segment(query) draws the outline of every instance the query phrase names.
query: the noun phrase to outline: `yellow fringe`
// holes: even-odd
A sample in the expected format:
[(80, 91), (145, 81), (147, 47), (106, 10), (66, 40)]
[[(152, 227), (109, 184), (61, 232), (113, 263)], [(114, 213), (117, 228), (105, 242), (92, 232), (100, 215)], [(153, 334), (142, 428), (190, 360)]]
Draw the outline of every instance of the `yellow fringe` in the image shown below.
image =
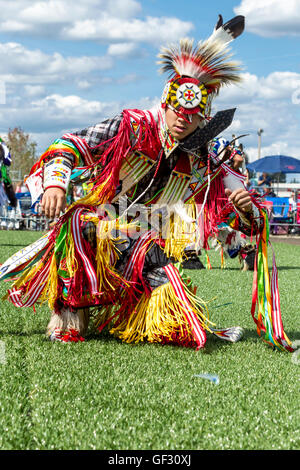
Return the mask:
[[(99, 221), (98, 225), (97, 234), (97, 244), (96, 257), (97, 273), (97, 277), (99, 284), (99, 292), (106, 291), (109, 289), (115, 290), (116, 287), (109, 279), (107, 268), (108, 266), (112, 271), (116, 261), (119, 257), (115, 248), (113, 239), (111, 237), (111, 233), (116, 225), (115, 221)], [(113, 265), (111, 263), (111, 254), (114, 254), (115, 261)], [(111, 275), (111, 281), (115, 280)], [(115, 271), (115, 275), (119, 276), (118, 275)]]
[[(193, 340), (191, 328), (184, 314), (182, 305), (175, 294), (172, 286), (169, 282), (153, 290), (150, 298), (143, 294), (139, 302), (136, 307), (129, 316), (124, 319), (117, 327), (111, 329), (110, 332), (127, 343), (143, 341), (146, 340), (150, 342), (161, 342), (163, 337), (171, 340), (172, 336), (175, 332), (183, 339)], [(191, 304), (191, 308), (196, 315), (202, 327), (207, 330), (211, 331), (208, 324), (212, 324), (205, 315), (203, 311), (203, 306), (208, 314), (206, 304), (186, 289), (186, 293)]]
[(16, 287), (20, 287), (24, 285), (27, 281), (32, 276), (38, 271), (40, 267), (40, 263), (38, 263), (38, 265), (28, 268), (24, 271), (20, 278), (13, 283), (12, 288)]
[[(97, 217), (92, 220), (97, 223), (97, 245), (96, 254), (97, 276), (99, 284), (99, 292), (106, 292), (109, 290), (114, 290), (119, 287), (121, 283), (129, 288), (130, 284), (124, 279), (120, 275), (114, 268), (117, 261), (120, 255), (120, 252), (115, 245), (122, 241), (121, 237), (116, 237), (116, 233), (120, 231), (126, 232), (131, 229), (132, 224), (125, 223), (121, 223), (119, 219), (108, 221), (99, 220)], [(112, 260), (111, 262), (112, 255), (114, 260), (112, 264)]]
[[(186, 248), (188, 246), (196, 240), (196, 222), (187, 222), (181, 218), (178, 214), (172, 214), (170, 217), (166, 226), (165, 246), (164, 251), (167, 257), (172, 257), (181, 263), (184, 259), (184, 251)], [(185, 205), (185, 209), (188, 216), (195, 220), (196, 218), (196, 206), (193, 202)]]
[(221, 269), (225, 269), (226, 267), (225, 259), (224, 254), (224, 250), (222, 246), (221, 247)]
[(57, 274), (57, 264), (55, 254), (53, 254), (49, 270), (49, 276), (46, 283), (45, 287), (42, 292), (41, 295), (39, 302), (43, 303), (48, 300), (48, 304), (50, 309), (53, 310), (55, 302), (57, 298), (58, 275)]
[[(44, 283), (44, 287), (41, 293), (41, 296), (38, 303), (42, 303), (48, 300), (49, 306), (51, 308), (53, 308), (54, 302), (57, 296), (57, 269), (55, 256), (53, 255), (50, 266), (50, 271), (48, 279)], [(38, 264), (32, 267), (25, 270), (20, 278), (14, 282), (11, 288), (16, 288), (24, 286), (40, 269), (45, 264), (40, 262)], [(29, 285), (24, 293), (24, 297), (25, 299), (29, 289)], [(7, 300), (9, 296), (7, 293), (2, 300)]]
[(207, 251), (205, 251), (206, 255), (206, 269), (211, 270), (212, 268), (209, 256)]
[(105, 193), (104, 189), (108, 187), (113, 187), (110, 183), (111, 176), (104, 183), (96, 188), (89, 191), (88, 194), (76, 201), (68, 208), (67, 212), (75, 206), (76, 206), (80, 204), (84, 204), (92, 206), (96, 206), (107, 203), (114, 194), (112, 190), (111, 189), (111, 193), (105, 195)]

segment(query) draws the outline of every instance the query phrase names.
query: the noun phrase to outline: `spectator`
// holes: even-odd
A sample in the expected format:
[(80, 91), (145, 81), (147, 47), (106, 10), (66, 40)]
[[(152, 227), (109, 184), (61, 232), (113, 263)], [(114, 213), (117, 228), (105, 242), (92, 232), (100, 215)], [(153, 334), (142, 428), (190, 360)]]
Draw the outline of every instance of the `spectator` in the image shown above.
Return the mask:
[(271, 186), (272, 181), (270, 176), (265, 172), (263, 172), (262, 175), (259, 176), (258, 181), (258, 186)]
[(267, 186), (264, 186), (264, 191), (263, 193), (264, 197), (276, 197), (276, 195), (274, 191), (273, 190), (271, 185)]
[(24, 183), (24, 181), (21, 181), (17, 183), (15, 191), (17, 193), (24, 193), (29, 191), (27, 187)]
[(17, 194), (23, 192), (21, 191), (22, 181), (21, 181), (16, 184), (15, 193)]
[(293, 217), (296, 215), (297, 210), (297, 206), (296, 195), (295, 191), (292, 191), (290, 196), (289, 199), (289, 209), (288, 216)]

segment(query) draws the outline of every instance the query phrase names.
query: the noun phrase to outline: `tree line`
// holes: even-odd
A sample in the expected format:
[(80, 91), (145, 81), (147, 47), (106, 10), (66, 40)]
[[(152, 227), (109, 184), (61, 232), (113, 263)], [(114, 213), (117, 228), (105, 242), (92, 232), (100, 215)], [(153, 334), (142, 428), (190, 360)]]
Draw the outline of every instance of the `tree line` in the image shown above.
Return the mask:
[(37, 152), (37, 143), (31, 139), (29, 134), (25, 133), (23, 129), (19, 127), (12, 128), (14, 129), (9, 129), (7, 137), (3, 138), (6, 144), (9, 149), (11, 154), (12, 162), (9, 171), (12, 179), (19, 179), (21, 182), (27, 174), (28, 175), (33, 165), (37, 160), (38, 157)]

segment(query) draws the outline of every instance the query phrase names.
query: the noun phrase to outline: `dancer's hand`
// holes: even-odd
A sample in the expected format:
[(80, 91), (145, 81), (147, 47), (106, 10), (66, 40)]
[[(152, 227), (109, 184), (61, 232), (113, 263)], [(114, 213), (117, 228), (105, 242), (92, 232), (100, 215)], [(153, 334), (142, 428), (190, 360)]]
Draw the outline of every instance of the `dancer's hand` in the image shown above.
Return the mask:
[(251, 197), (249, 193), (249, 192), (242, 188), (239, 188), (233, 191), (229, 190), (231, 189), (225, 188), (225, 192), (228, 197), (229, 201), (236, 207), (236, 209), (242, 212), (247, 213), (252, 212), (252, 204)]
[(60, 216), (61, 211), (63, 211), (65, 207), (66, 203), (66, 195), (64, 190), (60, 188), (54, 187), (46, 190), (43, 196), (41, 204), (42, 213), (44, 213), (48, 218), (53, 219)]

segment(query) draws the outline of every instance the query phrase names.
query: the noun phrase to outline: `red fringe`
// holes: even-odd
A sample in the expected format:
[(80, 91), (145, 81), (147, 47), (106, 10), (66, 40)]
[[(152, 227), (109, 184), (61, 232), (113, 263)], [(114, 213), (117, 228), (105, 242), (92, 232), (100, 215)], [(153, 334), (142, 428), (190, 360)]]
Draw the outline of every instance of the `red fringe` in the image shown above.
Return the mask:
[(77, 330), (71, 329), (70, 331), (64, 334), (62, 334), (60, 339), (64, 342), (83, 342), (84, 340), (84, 339), (79, 333)]
[(194, 350), (198, 346), (195, 340), (192, 339), (185, 328), (184, 328), (182, 332), (176, 332), (172, 333), (171, 338), (167, 337), (162, 337), (161, 340), (161, 344), (169, 344), (176, 345), (182, 347), (193, 348)]
[[(224, 200), (228, 200), (225, 191), (223, 180), (223, 170), (211, 181), (209, 192), (204, 210), (204, 244), (203, 248), (208, 251), (209, 247), (208, 242), (210, 235), (217, 232), (217, 227), (220, 215), (224, 207)], [(205, 188), (196, 196), (195, 200), (196, 204), (200, 204), (200, 205), (204, 202), (205, 192)]]
[[(110, 145), (103, 152), (99, 160), (94, 163), (90, 168), (100, 165), (102, 169), (101, 176), (97, 178), (94, 188), (96, 188), (100, 185), (105, 185), (104, 192), (109, 198), (112, 193), (114, 194), (116, 189), (119, 184), (119, 173), (123, 162), (126, 158), (130, 151), (140, 151), (146, 154), (150, 158), (155, 161), (161, 148), (161, 144), (158, 133), (157, 124), (153, 116), (150, 112), (146, 113), (140, 110), (123, 110), (123, 118), (120, 124), (117, 135), (112, 139), (90, 149), (93, 150), (103, 147), (110, 142)], [(138, 114), (137, 130), (135, 135), (132, 124), (132, 120), (134, 121), (133, 113)], [(132, 138), (132, 132), (135, 136), (137, 142), (131, 142)]]

